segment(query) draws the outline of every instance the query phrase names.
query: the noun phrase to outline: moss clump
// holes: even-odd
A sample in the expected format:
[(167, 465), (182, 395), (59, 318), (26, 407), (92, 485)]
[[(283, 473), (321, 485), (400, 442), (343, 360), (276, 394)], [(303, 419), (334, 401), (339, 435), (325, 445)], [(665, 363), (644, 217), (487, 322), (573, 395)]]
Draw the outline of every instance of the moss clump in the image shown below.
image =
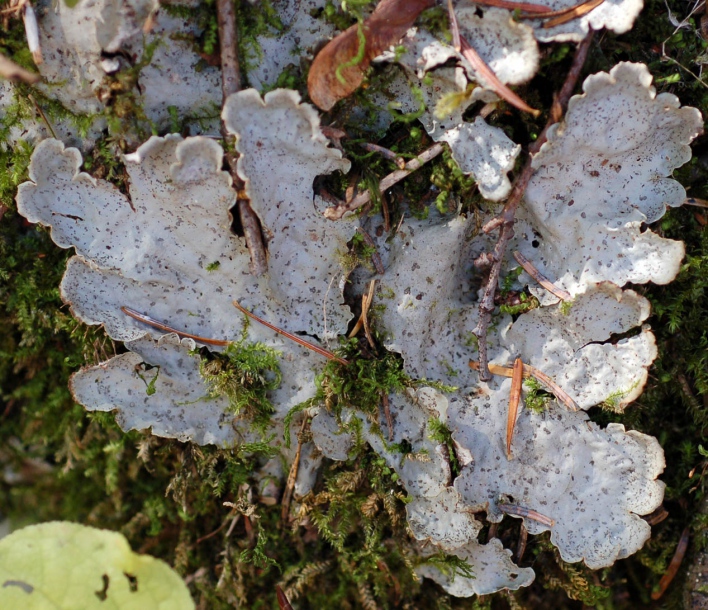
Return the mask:
[(282, 377), (278, 362), (280, 352), (260, 342), (252, 343), (247, 341), (248, 323), (245, 323), (240, 340), (229, 344), (222, 353), (212, 353), (207, 350), (200, 350), (202, 358), (200, 365), (200, 373), (209, 387), (210, 397), (225, 396), (229, 399), (230, 411), (235, 415), (245, 417), (259, 430), (264, 431), (269, 425), (271, 416), (275, 410), (268, 397), (268, 392), (276, 389), (281, 385)]

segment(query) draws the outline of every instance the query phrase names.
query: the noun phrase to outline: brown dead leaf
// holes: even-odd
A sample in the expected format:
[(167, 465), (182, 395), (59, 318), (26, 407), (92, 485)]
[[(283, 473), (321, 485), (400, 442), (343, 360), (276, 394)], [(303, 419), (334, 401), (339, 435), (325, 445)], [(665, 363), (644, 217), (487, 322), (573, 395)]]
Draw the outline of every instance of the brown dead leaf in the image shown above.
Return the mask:
[(308, 77), (308, 89), (311, 100), (324, 111), (331, 109), (335, 103), (349, 95), (359, 87), (372, 59), (402, 38), (421, 12), (435, 5), (435, 0), (382, 0), (370, 17), (361, 24), (355, 24), (336, 37), (322, 49), (313, 62)]

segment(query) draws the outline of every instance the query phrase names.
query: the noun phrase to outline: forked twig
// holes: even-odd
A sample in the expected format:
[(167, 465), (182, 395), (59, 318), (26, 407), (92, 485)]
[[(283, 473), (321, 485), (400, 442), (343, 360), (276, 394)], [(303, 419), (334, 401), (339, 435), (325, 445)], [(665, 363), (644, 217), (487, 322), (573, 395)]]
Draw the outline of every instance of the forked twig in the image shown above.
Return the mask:
[[(222, 76), (222, 95), (224, 102), (229, 95), (238, 92), (241, 88), (241, 80), (240, 67), (238, 56), (238, 36), (236, 23), (235, 4), (232, 0), (217, 0), (217, 19), (219, 35)], [(261, 276), (267, 272), (267, 257), (259, 219), (251, 207), (248, 198), (240, 187), (241, 181), (236, 172), (236, 165), (234, 159), (227, 155), (231, 172), (238, 195), (238, 209), (246, 243), (251, 257), (251, 270), (254, 275)], [(222, 133), (225, 139), (229, 136), (222, 125)]]
[[(544, 388), (550, 392), (562, 403), (572, 411), (576, 411), (580, 408), (573, 398), (559, 386), (547, 375), (529, 364), (523, 364), (523, 377), (527, 378), (531, 377), (537, 380)], [(513, 377), (513, 368), (489, 363), (488, 368), (492, 374), (507, 377)], [(480, 362), (472, 360), (469, 363), (469, 367), (476, 371), (480, 371)]]
[(495, 308), (494, 297), (497, 290), (504, 255), (508, 242), (513, 236), (516, 211), (534, 171), (532, 164), (532, 155), (539, 151), (547, 136), (547, 132), (551, 125), (560, 120), (576, 85), (588, 54), (594, 33), (591, 29), (583, 41), (579, 44), (571, 68), (551, 110), (551, 115), (543, 131), (538, 138), (529, 148), (529, 156), (521, 172), (515, 181), (510, 195), (499, 217), (500, 235), (490, 255), (492, 263), (488, 280), (479, 307), (479, 320), (473, 332), (478, 337), (478, 344), (480, 368), (480, 378), (484, 381), (488, 381), (492, 378), (488, 366), (487, 343), (487, 331)]
[(193, 339), (193, 340), (207, 345), (222, 346), (227, 346), (232, 342), (227, 340), (220, 340), (202, 337), (178, 330), (164, 323), (160, 322), (149, 316), (141, 313), (127, 306), (120, 306), (121, 311), (130, 317), (143, 323), (163, 331), (170, 333), (174, 333), (181, 337)]
[(232, 303), (237, 309), (250, 318), (279, 334), (329, 359), (334, 360), (344, 365), (348, 365), (349, 361), (339, 357), (327, 350), (311, 343), (270, 323), (242, 307), (235, 299)]
[[(381, 180), (379, 184), (379, 190), (382, 194), (392, 186), (418, 169), (423, 165), (442, 153), (443, 147), (442, 143), (437, 143), (428, 149), (415, 158), (407, 162), (404, 169), (396, 170)], [(369, 189), (354, 198), (351, 202), (345, 203), (344, 202), (334, 207), (325, 208), (324, 216), (330, 220), (339, 220), (347, 213), (355, 210), (369, 202), (371, 199), (371, 193)]]
[(532, 278), (549, 292), (563, 301), (568, 301), (572, 300), (572, 295), (566, 291), (558, 287), (541, 273), (528, 259), (516, 250), (513, 255), (516, 260)]

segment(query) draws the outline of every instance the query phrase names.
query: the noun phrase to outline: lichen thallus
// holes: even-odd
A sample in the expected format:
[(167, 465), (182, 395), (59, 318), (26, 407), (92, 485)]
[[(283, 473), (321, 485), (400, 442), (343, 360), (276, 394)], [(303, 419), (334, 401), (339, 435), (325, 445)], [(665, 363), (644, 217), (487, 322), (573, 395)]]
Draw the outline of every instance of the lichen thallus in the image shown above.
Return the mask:
[[(181, 337), (188, 338), (207, 345), (220, 346), (229, 346), (233, 341), (207, 338), (185, 332), (174, 328), (165, 323), (159, 321), (128, 306), (121, 306), (121, 311), (130, 317), (150, 326), (170, 333), (174, 333)], [(242, 307), (235, 299), (232, 304), (240, 311), (250, 318), (272, 330), (301, 345), (327, 358), (338, 362), (344, 365), (348, 365), (349, 361), (336, 355), (329, 351), (313, 344), (295, 335), (275, 326)]]

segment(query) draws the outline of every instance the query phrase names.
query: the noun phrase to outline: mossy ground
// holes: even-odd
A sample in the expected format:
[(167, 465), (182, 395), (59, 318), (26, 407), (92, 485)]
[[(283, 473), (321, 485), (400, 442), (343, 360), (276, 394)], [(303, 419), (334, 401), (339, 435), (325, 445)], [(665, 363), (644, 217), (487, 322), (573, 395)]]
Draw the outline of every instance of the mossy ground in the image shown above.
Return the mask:
[[(0, 481), (0, 512), (16, 525), (62, 518), (124, 532), (136, 550), (164, 558), (186, 577), (199, 608), (276, 608), (274, 585), (279, 582), (300, 608), (582, 608), (629, 609), (643, 607), (682, 608), (680, 576), (658, 603), (650, 599), (685, 527), (692, 528), (691, 553), (705, 544), (708, 519), (695, 514), (705, 491), (708, 410), (708, 238), (706, 210), (687, 207), (669, 212), (653, 230), (686, 243), (687, 257), (679, 278), (667, 287), (636, 287), (652, 301), (655, 315), (650, 319), (660, 352), (645, 393), (623, 415), (597, 410), (590, 415), (602, 424), (614, 421), (657, 437), (666, 451), (666, 520), (653, 528), (653, 537), (639, 553), (599, 573), (561, 562), (545, 536), (530, 539), (521, 565), (532, 565), (538, 577), (532, 587), (512, 595), (500, 594), (477, 600), (454, 600), (429, 581), (422, 586), (410, 577), (411, 557), (405, 537), (405, 495), (382, 460), (364, 449), (346, 463), (327, 463), (314, 492), (303, 500), (295, 527), (282, 527), (279, 504), (257, 503), (259, 483), (253, 479), (254, 465), (271, 454), (266, 444), (225, 451), (157, 438), (145, 432), (122, 433), (111, 414), (89, 413), (74, 403), (67, 389), (68, 376), (83, 364), (94, 364), (120, 350), (99, 330), (74, 322), (57, 291), (68, 254), (54, 247), (45, 230), (29, 225), (15, 213), (13, 199), (17, 185), (26, 179), (30, 148), (21, 144), (13, 149), (0, 146), (0, 204), (7, 208), (0, 224), (0, 459), (5, 475)], [(683, 103), (708, 112), (708, 86), (694, 77), (708, 45), (698, 34), (698, 15), (675, 35), (663, 0), (650, 0), (632, 32), (622, 36), (598, 34), (585, 73), (606, 70), (622, 59), (648, 63), (658, 90), (676, 93)], [(388, 201), (392, 212), (406, 199), (423, 200), (419, 214), (435, 203), (445, 212), (445, 194), (470, 188), (448, 160), (442, 157), (404, 182)], [(573, 53), (570, 45), (545, 46), (542, 72), (519, 93), (533, 106), (547, 108)], [(708, 198), (708, 137), (696, 140), (694, 160), (676, 173), (693, 197)], [(125, 177), (113, 154), (120, 132), (101, 138), (85, 169), (121, 185)], [(415, 154), (429, 144), (415, 122), (398, 121), (379, 143), (405, 155)], [(249, 10), (240, 17), (247, 63), (259, 60), (253, 32), (280, 27), (274, 12)], [(543, 125), (502, 109), (490, 118), (521, 143), (531, 141)], [(365, 183), (372, 184), (394, 168), (390, 163), (347, 145)], [(206, 55), (214, 54), (214, 3), (208, 0), (184, 18), (200, 19), (205, 33), (196, 43)], [(26, 66), (32, 65), (17, 22), (6, 32), (0, 32), (0, 51)], [(519, 522), (506, 519), (497, 534), (508, 548), (517, 548)], [(284, 84), (305, 91), (300, 65), (283, 74)], [(679, 20), (689, 12), (689, 5), (673, 0), (668, 5)], [(438, 11), (430, 11), (425, 19), (440, 21)], [(668, 61), (661, 58), (661, 44), (665, 41)], [(364, 92), (354, 97), (358, 104), (368, 98)], [(16, 106), (17, 117), (28, 109)]]

